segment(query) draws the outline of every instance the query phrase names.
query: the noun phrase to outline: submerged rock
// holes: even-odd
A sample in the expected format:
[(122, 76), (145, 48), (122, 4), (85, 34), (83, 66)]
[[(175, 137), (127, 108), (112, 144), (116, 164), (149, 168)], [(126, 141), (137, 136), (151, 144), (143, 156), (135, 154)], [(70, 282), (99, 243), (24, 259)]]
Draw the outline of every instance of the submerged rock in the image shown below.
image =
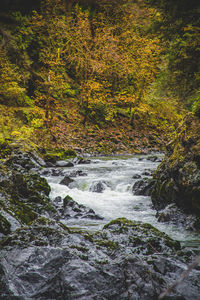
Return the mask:
[(152, 172), (153, 174), (152, 170), (150, 170), (146, 169), (142, 174), (144, 176), (152, 176)]
[[(42, 218), (36, 221), (29, 226), (16, 231), (1, 242), (0, 267), (0, 299), (35, 299), (40, 300), (49, 299), (64, 299), (68, 300), (79, 299), (83, 300), (94, 299), (108, 299), (125, 300), (129, 299), (156, 300), (161, 291), (179, 277), (186, 267), (184, 260), (189, 258), (183, 251), (179, 257), (176, 252), (180, 247), (179, 243), (174, 241), (148, 224), (141, 224), (122, 219), (118, 219), (106, 225), (102, 231), (91, 234), (67, 228), (50, 220)], [(184, 284), (179, 286), (167, 299), (173, 299), (198, 300), (200, 293), (200, 284), (198, 280), (200, 270), (196, 269), (185, 280)]]
[[(18, 152), (14, 151), (5, 161), (0, 164), (0, 238), (4, 237), (19, 228), (32, 222), (41, 215), (57, 220), (65, 218), (79, 218), (102, 219), (91, 210), (83, 206), (79, 205), (71, 199), (67, 206), (65, 198), (64, 205), (62, 208), (62, 199), (57, 199), (53, 204), (49, 197), (50, 187), (45, 179), (38, 174), (41, 170), (38, 169), (38, 164), (32, 158), (35, 154), (20, 152), (22, 151), (17, 150)], [(60, 184), (70, 185), (74, 180), (67, 176), (66, 175)], [(51, 169), (51, 174), (59, 175), (61, 174), (59, 169)], [(83, 175), (82, 171), (79, 170), (75, 175)], [(56, 170), (58, 170), (58, 174), (54, 174)]]
[[(62, 224), (62, 219), (77, 218), (101, 219), (92, 210), (76, 203), (69, 196), (64, 199), (58, 198), (52, 203), (49, 197), (50, 188), (46, 180), (38, 175), (37, 168), (31, 166), (29, 158), (25, 163), (16, 159), (5, 164), (0, 164), (0, 202), (1, 206), (0, 217), (0, 299), (16, 299), (25, 300), (29, 299), (46, 300), (60, 299), (71, 300), (78, 299), (82, 300), (107, 299), (126, 300), (130, 299), (155, 300), (162, 291), (175, 280), (180, 277), (181, 273), (186, 269), (186, 262), (191, 260), (190, 254), (180, 248), (180, 244), (148, 224), (142, 224), (123, 219), (118, 219), (111, 222), (98, 232), (90, 233), (76, 229), (71, 229)], [(200, 286), (199, 280), (200, 270), (196, 267), (185, 280), (184, 284), (179, 286), (167, 299), (199, 300)], [(39, 217), (43, 214), (47, 217)]]
[(81, 170), (75, 170), (71, 172), (70, 171), (69, 177), (74, 177), (83, 176), (87, 176), (87, 174)]

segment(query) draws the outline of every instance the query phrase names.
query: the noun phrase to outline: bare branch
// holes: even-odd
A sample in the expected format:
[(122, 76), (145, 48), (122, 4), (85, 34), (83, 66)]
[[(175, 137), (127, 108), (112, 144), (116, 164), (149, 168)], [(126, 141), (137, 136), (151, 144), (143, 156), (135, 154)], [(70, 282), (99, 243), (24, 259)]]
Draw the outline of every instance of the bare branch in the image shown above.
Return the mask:
[(158, 298), (158, 300), (160, 300), (164, 299), (165, 296), (172, 292), (172, 290), (182, 283), (183, 281), (189, 274), (200, 262), (200, 255), (198, 255), (194, 261), (188, 266), (187, 270), (182, 273), (179, 279), (178, 279), (170, 286), (163, 292), (162, 292)]

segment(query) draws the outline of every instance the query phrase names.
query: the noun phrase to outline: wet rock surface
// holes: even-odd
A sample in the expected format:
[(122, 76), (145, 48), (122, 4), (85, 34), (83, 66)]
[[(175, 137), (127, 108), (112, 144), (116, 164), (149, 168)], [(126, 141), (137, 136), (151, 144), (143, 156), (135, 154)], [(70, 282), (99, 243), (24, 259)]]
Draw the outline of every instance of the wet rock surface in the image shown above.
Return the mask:
[(152, 162), (161, 162), (163, 159), (160, 157), (156, 155), (150, 155), (152, 156), (148, 156), (146, 159)]
[(60, 197), (55, 198), (54, 203), (55, 206), (59, 213), (59, 220), (65, 220), (73, 218), (80, 219), (85, 219), (102, 220), (103, 218), (98, 215), (91, 209), (83, 205), (78, 204), (77, 202), (73, 200), (70, 196), (66, 196), (62, 201), (62, 198)]
[(75, 165), (73, 163), (69, 161), (62, 160), (60, 161), (56, 161), (55, 166), (58, 167), (72, 167)]
[(134, 174), (132, 177), (132, 179), (139, 179), (143, 177), (139, 174)]
[(45, 161), (40, 157), (38, 156), (36, 152), (22, 152), (22, 151), (18, 149), (14, 151), (13, 151), (6, 161), (5, 164), (9, 167), (16, 170), (21, 171), (38, 170), (42, 167), (45, 167), (46, 165)]
[(91, 160), (90, 159), (86, 159), (81, 157), (75, 157), (72, 161), (75, 165), (79, 164), (77, 165), (84, 164), (90, 164), (91, 162)]
[(92, 192), (98, 193), (102, 193), (108, 186), (109, 188), (109, 184), (107, 182), (103, 181), (99, 181), (97, 182), (93, 182), (90, 187), (89, 190)]
[(191, 214), (186, 214), (182, 209), (178, 208), (175, 204), (170, 204), (172, 205), (169, 205), (165, 208), (157, 212), (156, 217), (157, 217), (159, 222), (171, 224), (176, 225), (179, 227), (184, 227), (188, 230), (200, 231), (200, 217), (197, 217)]
[[(44, 218), (40, 218), (27, 227), (19, 229), (1, 242), (0, 267), (0, 299), (85, 299), (130, 299), (153, 300), (157, 298), (161, 291), (182, 273), (185, 268), (184, 259), (191, 260), (184, 252), (178, 257), (177, 252), (181, 245), (149, 225), (131, 222), (125, 219), (118, 219), (105, 226), (102, 231), (91, 234), (71, 229)], [(200, 285), (197, 279), (200, 274), (200, 270), (194, 269), (183, 285), (179, 286), (169, 299), (182, 299), (189, 300), (194, 299), (198, 300), (200, 293)]]
[(60, 182), (61, 185), (64, 185), (69, 186), (72, 182), (73, 184), (74, 180), (70, 178), (70, 177), (66, 175)]
[(87, 176), (87, 174), (81, 170), (75, 170), (69, 173), (69, 177), (73, 177), (71, 178), (76, 177), (83, 176)]
[(155, 181), (151, 179), (145, 178), (147, 179), (142, 179), (135, 182), (132, 188), (132, 191), (134, 195), (137, 195), (150, 196), (152, 191), (155, 184)]

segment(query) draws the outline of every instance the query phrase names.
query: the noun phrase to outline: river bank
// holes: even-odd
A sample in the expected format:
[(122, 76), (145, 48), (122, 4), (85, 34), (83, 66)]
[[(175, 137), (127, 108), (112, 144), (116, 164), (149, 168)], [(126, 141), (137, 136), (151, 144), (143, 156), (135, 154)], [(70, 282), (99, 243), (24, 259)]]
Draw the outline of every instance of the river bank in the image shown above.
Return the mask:
[[(156, 169), (160, 158), (156, 156), (142, 156), (111, 158), (107, 157), (91, 160), (74, 157), (70, 159), (53, 158), (48, 156), (43, 159), (34, 152), (23, 152), (18, 148), (8, 154), (6, 159), (1, 162), (1, 238), (0, 268), (1, 272), (0, 291), (1, 299), (64, 299), (101, 299), (154, 299), (175, 279), (180, 275), (195, 255), (197, 248), (186, 247), (182, 248), (179, 242), (174, 240), (148, 223), (153, 218), (156, 223), (155, 213), (151, 208), (149, 196), (134, 195), (133, 187), (136, 181), (145, 178), (151, 178), (152, 171)], [(200, 289), (196, 280), (199, 275), (199, 271), (196, 267), (189, 278), (171, 295), (169, 299), (199, 299)], [(65, 178), (65, 185), (59, 182)], [(133, 219), (131, 221), (123, 216)]]

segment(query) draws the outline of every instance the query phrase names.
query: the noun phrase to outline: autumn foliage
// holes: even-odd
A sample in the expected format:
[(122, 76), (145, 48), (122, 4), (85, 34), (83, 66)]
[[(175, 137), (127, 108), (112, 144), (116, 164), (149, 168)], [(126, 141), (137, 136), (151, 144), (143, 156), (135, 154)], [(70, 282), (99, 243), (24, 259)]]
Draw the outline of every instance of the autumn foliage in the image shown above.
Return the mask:
[[(1, 21), (0, 42), (0, 103), (4, 105), (27, 107), (33, 110), (33, 119), (28, 118), (28, 125), (33, 124), (34, 129), (41, 134), (49, 134), (56, 139), (63, 138), (63, 132), (68, 123), (88, 125), (93, 124), (99, 126), (116, 125), (120, 117), (126, 118), (126, 122), (134, 129), (139, 130), (145, 126), (154, 129), (159, 128), (163, 120), (163, 127), (167, 126), (167, 122), (172, 122), (180, 117), (176, 109), (176, 100), (167, 96), (163, 98), (155, 94), (166, 58), (162, 38), (153, 28), (154, 24), (159, 23), (162, 17), (158, 11), (143, 0), (131, 1), (122, 0), (118, 1), (114, 0), (89, 1), (41, 0), (35, 5), (31, 2), (30, 9), (26, 8), (26, 14), (23, 9), (9, 14), (9, 22)], [(193, 26), (188, 26), (184, 29), (187, 34), (187, 40), (191, 40), (191, 31), (198, 35), (197, 31)], [(166, 100), (170, 108), (166, 110)], [(6, 19), (8, 15), (6, 11)]]

